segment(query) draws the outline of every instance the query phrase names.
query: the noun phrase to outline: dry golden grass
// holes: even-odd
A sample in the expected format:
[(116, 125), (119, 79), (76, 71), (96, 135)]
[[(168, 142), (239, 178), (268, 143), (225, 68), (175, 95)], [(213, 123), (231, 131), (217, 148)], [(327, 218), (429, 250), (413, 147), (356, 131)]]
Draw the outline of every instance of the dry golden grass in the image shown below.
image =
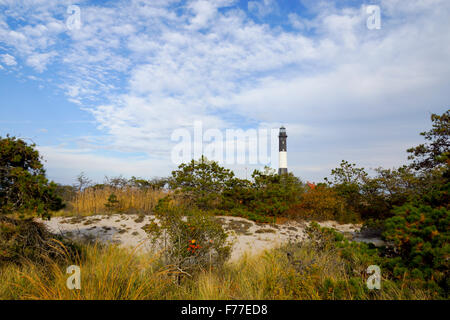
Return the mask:
[[(114, 246), (103, 247), (98, 245), (84, 245), (84, 258), (62, 264), (50, 263), (46, 267), (30, 263), (20, 266), (10, 265), (0, 269), (0, 299), (124, 299), (200, 299), (204, 300), (215, 299), (249, 299), (253, 300), (266, 299), (431, 299), (430, 295), (425, 291), (387, 280), (383, 280), (381, 290), (369, 291), (365, 288), (365, 280), (361, 278), (357, 280), (349, 278), (344, 262), (339, 256), (332, 252), (317, 253), (313, 248), (304, 247), (297, 252), (297, 257), (303, 260), (308, 267), (301, 272), (295, 269), (282, 250), (271, 250), (255, 256), (245, 256), (239, 261), (219, 269), (207, 270), (192, 278), (187, 278), (177, 284), (168, 267), (162, 266), (158, 261), (147, 255), (139, 255), (134, 252)], [(66, 268), (73, 263), (81, 267), (81, 290), (69, 290), (66, 286), (67, 277)], [(330, 290), (325, 284), (330, 282), (335, 283)]]
[(295, 269), (282, 252), (278, 250), (267, 251), (257, 256), (245, 256), (237, 262), (231, 265), (227, 265), (223, 270), (204, 273), (186, 285), (189, 295), (195, 299), (210, 300), (248, 299), (253, 300), (319, 300), (324, 299), (337, 300), (370, 300), (374, 299), (391, 300), (414, 299), (424, 300), (433, 298), (428, 292), (410, 285), (397, 283), (383, 278), (381, 290), (366, 290), (365, 279), (361, 278), (357, 280), (350, 278), (345, 268), (345, 264), (341, 258), (330, 252), (318, 256), (306, 248), (300, 255), (301, 258), (316, 260), (310, 267), (301, 272)]
[[(0, 276), (2, 280), (0, 287), (0, 299), (55, 300), (82, 300), (86, 299), (121, 300), (158, 299), (162, 294), (160, 290), (171, 286), (173, 282), (167, 275), (171, 271), (167, 268), (155, 269), (154, 260), (147, 256), (140, 256), (133, 252), (112, 245), (106, 247), (96, 244), (84, 246), (83, 258), (78, 258), (72, 261), (69, 257), (65, 263), (60, 264), (50, 261), (45, 266), (28, 263), (21, 266), (9, 265), (0, 269)], [(66, 274), (66, 268), (71, 265), (78, 265), (81, 270), (81, 290), (68, 290), (66, 283), (67, 279), (70, 275)]]
[[(128, 187), (122, 188), (114, 188), (106, 185), (105, 187), (96, 189), (92, 188), (88, 188), (76, 194), (76, 195), (68, 205), (67, 210), (54, 214), (57, 215), (63, 215), (70, 213), (80, 215), (86, 215), (107, 214), (112, 212), (133, 213), (150, 214), (160, 199), (167, 195), (167, 192), (162, 190), (142, 189)], [(110, 209), (105, 206), (108, 202), (109, 197), (113, 194), (115, 195), (118, 202)]]

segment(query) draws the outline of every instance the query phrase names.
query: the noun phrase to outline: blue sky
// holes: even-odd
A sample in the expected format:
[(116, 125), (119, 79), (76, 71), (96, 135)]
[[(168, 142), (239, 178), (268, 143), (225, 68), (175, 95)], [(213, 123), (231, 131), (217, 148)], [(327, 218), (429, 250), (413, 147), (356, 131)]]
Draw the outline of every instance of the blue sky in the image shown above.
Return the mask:
[[(430, 113), (443, 113), (450, 105), (450, 2), (445, 0), (389, 0), (369, 1), (263, 0), (259, 1), (207, 0), (178, 1), (174, 0), (130, 1), (0, 0), (0, 136), (10, 134), (35, 142), (45, 160), (48, 176), (59, 183), (72, 183), (81, 170), (99, 182), (106, 175), (151, 177), (168, 175), (176, 166), (170, 159), (175, 142), (169, 138), (179, 128), (191, 129), (195, 121), (202, 121), (204, 128), (229, 129), (274, 128), (284, 125), (288, 131), (288, 169), (305, 180), (321, 181), (343, 158), (366, 168), (398, 166), (406, 162), (406, 149), (423, 141), (418, 133), (428, 129)], [(369, 30), (367, 24), (368, 15), (365, 9), (367, 5), (379, 5), (381, 12), (381, 29)], [(75, 4), (80, 10), (81, 26), (75, 29), (68, 21), (74, 13), (67, 8)], [(237, 174), (243, 176), (247, 167), (252, 169), (260, 166), (232, 165)], [(277, 167), (276, 154), (272, 166)]]

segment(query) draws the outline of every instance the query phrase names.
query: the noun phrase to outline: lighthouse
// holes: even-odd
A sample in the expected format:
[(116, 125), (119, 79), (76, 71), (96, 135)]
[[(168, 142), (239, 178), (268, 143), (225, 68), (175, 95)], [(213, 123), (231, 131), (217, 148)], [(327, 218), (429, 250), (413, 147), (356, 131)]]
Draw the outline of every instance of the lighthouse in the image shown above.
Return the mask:
[(286, 129), (282, 126), (279, 131), (279, 168), (278, 173), (279, 175), (283, 174), (287, 174), (287, 138)]

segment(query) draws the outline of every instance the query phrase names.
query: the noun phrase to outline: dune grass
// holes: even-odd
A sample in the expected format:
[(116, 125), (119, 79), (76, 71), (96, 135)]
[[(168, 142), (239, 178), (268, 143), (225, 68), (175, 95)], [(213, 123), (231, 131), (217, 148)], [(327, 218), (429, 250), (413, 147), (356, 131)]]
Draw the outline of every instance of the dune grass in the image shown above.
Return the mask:
[(82, 191), (77, 192), (71, 200), (66, 204), (66, 208), (57, 212), (53, 212), (51, 216), (69, 216), (73, 215), (82, 216), (87, 216), (100, 214), (123, 213), (129, 213), (150, 214), (161, 198), (167, 196), (168, 192), (163, 190), (143, 189), (129, 187), (117, 188), (109, 186), (105, 186), (101, 188), (87, 188)]
[[(43, 299), (47, 300), (72, 299), (78, 300), (89, 299), (119, 300), (124, 299), (130, 300), (145, 299), (156, 299), (164, 294), (159, 289), (170, 287), (170, 282), (164, 275), (170, 272), (170, 268), (158, 267), (154, 260), (147, 256), (138, 255), (134, 252), (112, 245), (106, 246), (98, 244), (83, 244), (81, 257), (69, 258), (63, 263), (57, 263), (51, 260), (44, 264), (37, 264), (30, 262), (26, 262), (21, 265), (8, 265), (0, 269), (0, 276), (2, 280), (0, 286), (0, 299)], [(78, 265), (81, 270), (82, 290), (69, 290), (66, 284), (67, 278), (71, 275), (66, 273), (66, 268), (71, 265)]]
[[(164, 266), (157, 258), (112, 245), (83, 244), (81, 256), (74, 258), (68, 258), (63, 264), (50, 261), (44, 265), (27, 262), (21, 265), (7, 265), (0, 268), (0, 299), (126, 299), (250, 299), (254, 300), (263, 299), (431, 299), (427, 292), (404, 283), (383, 279), (381, 290), (367, 290), (365, 283), (365, 276), (354, 277), (361, 270), (365, 270), (366, 265), (356, 259), (351, 264), (333, 250), (318, 251), (312, 246), (307, 244), (295, 247), (294, 251), (285, 247), (264, 252), (258, 255), (246, 255), (236, 262), (227, 264), (217, 269), (205, 270), (191, 277), (184, 277), (181, 282), (176, 281), (175, 272), (168, 266)], [(66, 286), (67, 277), (66, 268), (73, 264), (81, 267), (81, 290), (69, 290)], [(288, 249), (292, 251), (293, 258), (289, 258), (286, 254)]]

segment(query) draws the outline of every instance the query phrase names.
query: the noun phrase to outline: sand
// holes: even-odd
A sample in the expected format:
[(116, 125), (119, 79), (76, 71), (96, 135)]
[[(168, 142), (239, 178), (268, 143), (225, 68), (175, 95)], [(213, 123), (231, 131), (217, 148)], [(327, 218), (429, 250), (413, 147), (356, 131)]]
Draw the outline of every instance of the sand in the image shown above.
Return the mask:
[[(108, 243), (116, 243), (127, 248), (137, 248), (138, 251), (147, 252), (152, 250), (151, 242), (143, 228), (146, 224), (156, 220), (153, 215), (142, 216), (136, 215), (114, 214), (112, 215), (99, 215), (84, 217), (54, 217), (49, 221), (43, 221), (51, 231), (73, 239), (96, 240)], [(255, 254), (267, 249), (274, 248), (290, 241), (301, 241), (306, 238), (305, 229), (309, 222), (289, 221), (283, 224), (272, 225), (266, 224), (259, 224), (243, 218), (236, 217), (220, 216), (219, 220), (228, 234), (228, 240), (232, 246), (232, 252), (230, 260), (236, 260), (245, 254)], [(333, 221), (319, 222), (321, 226), (333, 228), (340, 232), (357, 241), (376, 242), (380, 244), (378, 239), (366, 239), (359, 234), (362, 225), (346, 224), (339, 224)]]

